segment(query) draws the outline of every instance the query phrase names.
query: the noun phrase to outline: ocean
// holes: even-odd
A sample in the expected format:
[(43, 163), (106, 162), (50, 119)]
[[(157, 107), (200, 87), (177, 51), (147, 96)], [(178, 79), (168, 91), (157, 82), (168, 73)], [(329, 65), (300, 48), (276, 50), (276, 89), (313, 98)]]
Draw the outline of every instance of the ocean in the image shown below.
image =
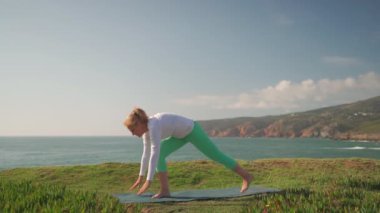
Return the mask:
[[(56, 165), (75, 165), (96, 164), (108, 162), (118, 162), (127, 163), (140, 161), (143, 146), (141, 138), (126, 136), (114, 136), (94, 137), (80, 136), (78, 137), (0, 137), (0, 170), (22, 167), (49, 166)], [(294, 139), (284, 138), (212, 138), (216, 145), (226, 154), (236, 159), (247, 160), (278, 158), (350, 158), (354, 157), (365, 158), (380, 159), (380, 142), (366, 142), (338, 141), (326, 139), (321, 139), (299, 138)], [(179, 161), (203, 159), (208, 159), (190, 144), (188, 144), (183, 147), (169, 156), (166, 160), (173, 161)]]

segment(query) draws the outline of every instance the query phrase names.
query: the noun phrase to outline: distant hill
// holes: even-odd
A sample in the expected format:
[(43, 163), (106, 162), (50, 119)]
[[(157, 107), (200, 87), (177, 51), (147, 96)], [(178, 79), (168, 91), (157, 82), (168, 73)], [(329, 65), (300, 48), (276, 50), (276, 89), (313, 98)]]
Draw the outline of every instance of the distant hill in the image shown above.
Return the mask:
[(199, 121), (205, 130), (210, 136), (217, 137), (316, 137), (337, 139), (344, 140), (361, 140), (380, 141), (380, 95), (373, 98), (353, 103), (340, 105), (303, 112), (280, 115), (276, 116), (254, 117), (245, 117), (211, 120), (205, 120)]

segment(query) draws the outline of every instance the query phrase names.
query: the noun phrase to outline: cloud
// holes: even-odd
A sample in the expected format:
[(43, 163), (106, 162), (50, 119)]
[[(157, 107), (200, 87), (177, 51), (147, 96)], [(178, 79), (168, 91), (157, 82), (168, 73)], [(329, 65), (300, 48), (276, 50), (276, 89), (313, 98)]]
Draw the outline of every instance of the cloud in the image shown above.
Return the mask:
[(330, 64), (340, 66), (355, 66), (360, 64), (361, 62), (359, 59), (351, 57), (333, 56), (324, 56), (323, 58), (322, 56), (322, 61), (327, 64)]
[(259, 90), (251, 91), (229, 96), (209, 96), (201, 95), (186, 99), (175, 100), (177, 104), (192, 106), (209, 106), (220, 109), (233, 109), (237, 110), (244, 109), (252, 109), (275, 110), (279, 109), (284, 111), (295, 110), (302, 110), (345, 103), (380, 95), (380, 75), (374, 72), (369, 72), (355, 78), (349, 77), (342, 79), (330, 80), (332, 79), (323, 79), (316, 81), (309, 79), (296, 83), (287, 80), (283, 80), (274, 85)]

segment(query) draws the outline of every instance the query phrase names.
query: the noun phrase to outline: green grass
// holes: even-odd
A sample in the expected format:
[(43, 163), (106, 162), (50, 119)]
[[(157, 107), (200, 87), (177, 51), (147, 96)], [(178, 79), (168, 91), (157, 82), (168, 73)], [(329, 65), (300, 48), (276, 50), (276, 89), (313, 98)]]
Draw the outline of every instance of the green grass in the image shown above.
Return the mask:
[[(272, 159), (270, 160), (239, 161), (242, 166), (250, 171), (254, 176), (253, 184), (261, 185), (283, 189), (281, 193), (230, 199), (176, 203), (152, 204), (120, 204), (110, 194), (126, 192), (137, 176), (139, 169), (139, 164), (108, 163), (99, 165), (23, 168), (8, 170), (0, 172), (0, 212), (131, 212), (232, 212), (359, 212), (380, 212), (380, 161), (367, 159)], [(183, 162), (168, 163), (171, 191), (190, 189), (213, 188), (222, 188), (241, 185), (241, 180), (237, 175), (221, 166), (210, 161), (189, 161)], [(159, 185), (158, 180), (154, 180), (150, 191), (157, 192)]]
[(365, 122), (358, 127), (358, 128), (354, 130), (358, 132), (369, 133), (379, 133), (380, 127), (380, 120), (375, 121), (371, 122), (372, 121)]
[(125, 208), (121, 205), (114, 198), (109, 195), (101, 194), (89, 191), (85, 192), (69, 190), (64, 186), (47, 184), (37, 184), (25, 180), (23, 181), (0, 181), (0, 206), (1, 212), (103, 212), (123, 212)]

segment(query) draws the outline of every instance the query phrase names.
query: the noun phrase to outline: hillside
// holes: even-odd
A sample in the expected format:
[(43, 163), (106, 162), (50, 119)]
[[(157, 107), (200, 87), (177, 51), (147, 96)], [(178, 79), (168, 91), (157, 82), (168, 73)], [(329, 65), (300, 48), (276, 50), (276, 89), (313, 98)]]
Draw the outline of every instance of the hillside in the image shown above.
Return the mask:
[(303, 112), (280, 115), (276, 116), (254, 117), (245, 117), (224, 119), (199, 121), (209, 135), (215, 137), (317, 137), (347, 140), (363, 140), (380, 141), (380, 95), (373, 98), (353, 103), (319, 109)]

